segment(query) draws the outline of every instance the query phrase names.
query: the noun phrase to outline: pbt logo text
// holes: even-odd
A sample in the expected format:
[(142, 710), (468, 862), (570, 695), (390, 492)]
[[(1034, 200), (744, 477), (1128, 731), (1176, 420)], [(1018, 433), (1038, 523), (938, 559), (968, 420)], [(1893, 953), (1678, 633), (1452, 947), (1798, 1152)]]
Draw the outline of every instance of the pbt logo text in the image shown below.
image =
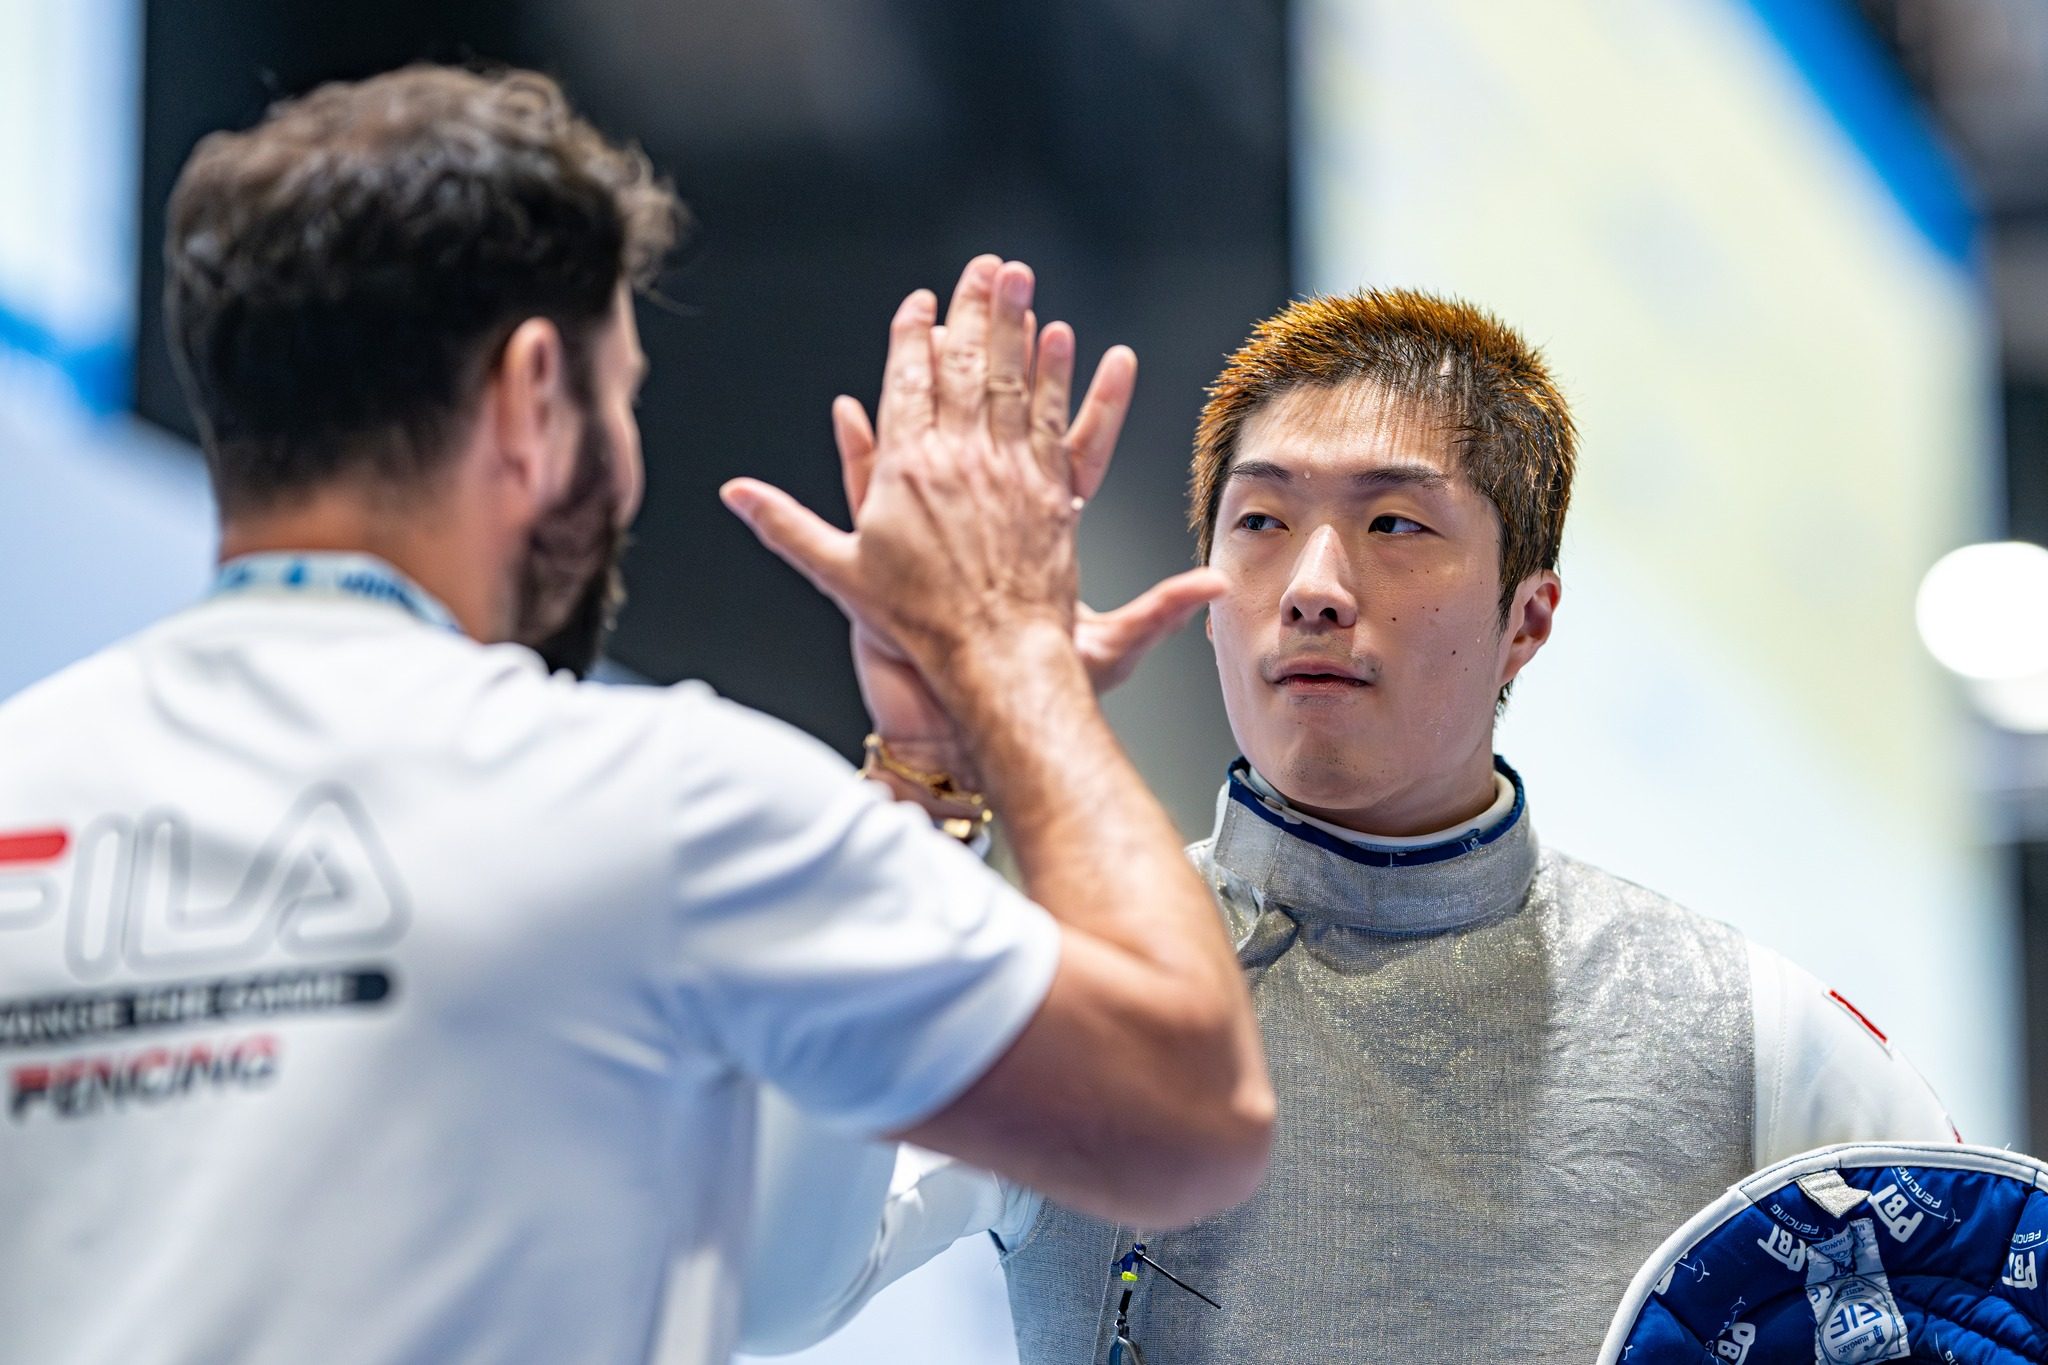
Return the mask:
[(1805, 1268), (1809, 1248), (1806, 1243), (1788, 1231), (1778, 1228), (1768, 1229), (1766, 1237), (1758, 1240), (1757, 1246), (1796, 1274)]
[(1901, 1242), (1908, 1240), (1925, 1219), (1925, 1212), (1916, 1209), (1908, 1215), (1907, 1211), (1913, 1208), (1912, 1201), (1894, 1184), (1887, 1184), (1871, 1194), (1870, 1201), (1880, 1220), (1895, 1239)]

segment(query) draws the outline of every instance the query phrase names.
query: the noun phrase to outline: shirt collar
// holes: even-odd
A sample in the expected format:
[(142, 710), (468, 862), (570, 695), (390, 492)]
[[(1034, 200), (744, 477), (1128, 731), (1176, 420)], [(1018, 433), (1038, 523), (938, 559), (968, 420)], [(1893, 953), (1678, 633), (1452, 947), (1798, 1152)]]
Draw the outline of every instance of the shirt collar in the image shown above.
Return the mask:
[(275, 552), (241, 555), (221, 565), (209, 596), (218, 597), (252, 594), (300, 594), (349, 597), (388, 604), (434, 626), (462, 635), (462, 628), (446, 606), (389, 563), (373, 555), (351, 552)]
[(1490, 825), (1419, 847), (1391, 847), (1356, 843), (1310, 823), (1281, 799), (1264, 797), (1249, 782), (1250, 765), (1242, 758), (1232, 765), (1220, 802), (1212, 856), (1218, 865), (1258, 886), (1268, 902), (1309, 918), (1385, 933), (1422, 934), (1441, 932), (1501, 915), (1517, 907), (1528, 894), (1540, 851), (1527, 815), (1524, 787), (1514, 770), (1497, 757), (1495, 767), (1514, 789), (1508, 812)]

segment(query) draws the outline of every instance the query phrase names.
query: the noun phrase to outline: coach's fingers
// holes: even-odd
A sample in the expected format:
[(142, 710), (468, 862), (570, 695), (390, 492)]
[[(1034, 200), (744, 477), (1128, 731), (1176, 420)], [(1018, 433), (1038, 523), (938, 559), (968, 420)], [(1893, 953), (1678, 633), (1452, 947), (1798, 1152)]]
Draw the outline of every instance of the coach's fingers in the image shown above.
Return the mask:
[(987, 392), (989, 432), (1000, 443), (1024, 441), (1028, 435), (1030, 343), (1027, 318), (1035, 281), (1030, 267), (1020, 262), (1007, 262), (998, 271), (992, 284), (987, 346), (988, 360)]
[(852, 396), (842, 395), (834, 399), (831, 410), (833, 434), (842, 469), (842, 478), (850, 516), (857, 519), (871, 477), (875, 452), (875, 433), (863, 405)]
[(1003, 261), (997, 256), (986, 254), (972, 259), (962, 272), (944, 318), (944, 332), (933, 353), (936, 370), (936, 421), (940, 430), (959, 437), (971, 436), (984, 418), (988, 396), (988, 329), (993, 283)]
[(891, 321), (889, 346), (877, 414), (878, 426), (894, 439), (914, 438), (930, 428), (935, 420), (935, 393), (932, 334), (935, 323), (936, 299), (930, 290), (919, 289), (905, 298)]
[(1046, 325), (1039, 337), (1037, 368), (1031, 398), (1030, 427), (1032, 448), (1043, 470), (1062, 481), (1072, 483), (1072, 473), (1068, 466), (1067, 446), (1075, 341), (1072, 329), (1064, 322), (1055, 321)]
[(722, 502), (740, 518), (765, 546), (787, 562), (852, 617), (858, 604), (857, 547), (855, 536), (830, 525), (783, 490), (751, 478), (731, 479), (719, 489)]

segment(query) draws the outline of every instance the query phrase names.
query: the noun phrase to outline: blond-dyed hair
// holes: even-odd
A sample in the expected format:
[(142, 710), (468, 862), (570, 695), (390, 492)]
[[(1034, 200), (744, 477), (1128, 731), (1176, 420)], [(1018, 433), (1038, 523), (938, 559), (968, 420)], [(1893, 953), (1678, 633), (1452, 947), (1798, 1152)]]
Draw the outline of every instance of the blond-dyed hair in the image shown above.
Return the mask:
[(1416, 415), (1437, 422), (1454, 444), (1461, 473), (1496, 508), (1501, 524), (1501, 619), (1504, 627), (1518, 586), (1532, 573), (1556, 567), (1576, 462), (1576, 430), (1563, 396), (1538, 351), (1496, 317), (1461, 300), (1400, 288), (1298, 300), (1257, 326), (1211, 387), (1194, 442), (1189, 517), (1203, 564), (1210, 559), (1222, 489), (1245, 423), (1261, 407), (1293, 389), (1365, 383), (1385, 392), (1389, 403), (1412, 406)]

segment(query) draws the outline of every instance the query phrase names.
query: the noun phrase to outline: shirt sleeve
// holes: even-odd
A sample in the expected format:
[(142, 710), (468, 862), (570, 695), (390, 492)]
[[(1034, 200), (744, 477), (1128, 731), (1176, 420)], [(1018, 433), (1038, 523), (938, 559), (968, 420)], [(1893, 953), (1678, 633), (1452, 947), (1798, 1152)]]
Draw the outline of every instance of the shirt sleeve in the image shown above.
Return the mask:
[(737, 1068), (786, 1092), (798, 1107), (850, 1133), (896, 1132), (943, 1108), (992, 1066), (1035, 1013), (1049, 989), (1061, 948), (1057, 923), (911, 806), (893, 801), (829, 749), (786, 725), (695, 688), (683, 694), (685, 737), (674, 847), (684, 1025)]
[(880, 1287), (874, 1276), (885, 1233), (899, 1148), (893, 1143), (869, 1141), (828, 1128), (807, 1116), (780, 1092), (764, 1088), (758, 1114), (753, 1215), (741, 1297), (740, 1349), (757, 1354), (782, 1354), (812, 1345), (841, 1328)]
[[(743, 1283), (740, 1349), (754, 1354), (782, 1354), (803, 1349), (839, 1331), (883, 1289), (942, 1253), (957, 1240), (999, 1227), (1011, 1203), (1011, 1188), (990, 1173), (923, 1149), (860, 1141), (821, 1127), (771, 1090), (762, 1103), (752, 1251)], [(1037, 1205), (1033, 1196), (1028, 1215), (1035, 1220)]]
[(906, 1274), (932, 1260), (959, 1239), (989, 1232), (1003, 1223), (1012, 1187), (992, 1174), (954, 1158), (907, 1145), (899, 1150), (882, 1223), (867, 1274), (859, 1288), (859, 1305)]
[(1935, 1091), (1882, 1031), (1844, 997), (1774, 951), (1751, 942), (1749, 950), (1755, 1046), (1754, 1162), (1759, 1168), (1819, 1147), (1862, 1141), (1961, 1141)]

